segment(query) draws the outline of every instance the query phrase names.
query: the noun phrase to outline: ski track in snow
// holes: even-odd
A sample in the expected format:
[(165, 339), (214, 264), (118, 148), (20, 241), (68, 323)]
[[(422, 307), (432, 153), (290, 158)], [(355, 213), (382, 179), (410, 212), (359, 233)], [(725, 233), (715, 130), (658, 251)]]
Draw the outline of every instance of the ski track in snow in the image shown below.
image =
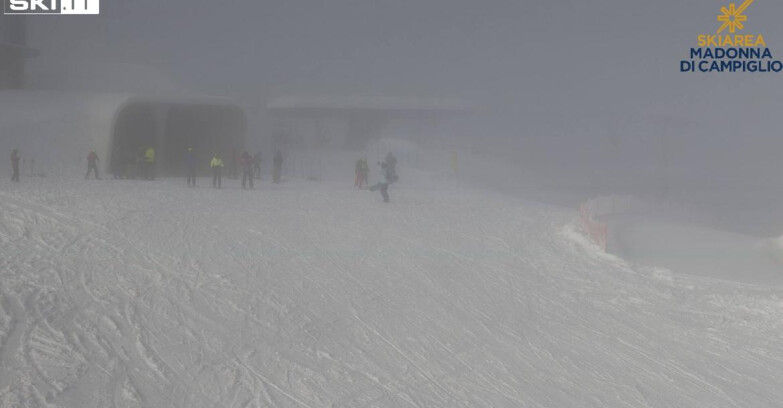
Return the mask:
[(0, 407), (637, 407), (777, 407), (783, 399), (782, 290), (672, 274), (665, 271), (634, 266), (599, 251), (578, 233), (576, 212), (461, 188), (431, 190), (394, 185), (391, 205), (382, 205), (378, 196), (330, 183), (293, 182), (274, 187), (262, 182), (256, 191), (239, 191), (229, 179), (226, 189), (186, 188), (180, 180), (92, 182), (55, 178), (26, 180), (17, 185), (0, 180)]

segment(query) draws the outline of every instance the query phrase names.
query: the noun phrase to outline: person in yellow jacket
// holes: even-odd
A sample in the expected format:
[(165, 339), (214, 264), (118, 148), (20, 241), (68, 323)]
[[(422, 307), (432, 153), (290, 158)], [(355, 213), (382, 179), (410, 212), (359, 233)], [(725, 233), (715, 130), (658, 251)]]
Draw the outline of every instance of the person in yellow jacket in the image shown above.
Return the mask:
[(153, 147), (149, 147), (146, 151), (144, 155), (145, 165), (146, 174), (145, 175), (147, 180), (154, 180), (155, 176), (155, 150)]
[(222, 169), (224, 166), (223, 162), (219, 154), (215, 153), (210, 163), (211, 168), (213, 173), (213, 188), (221, 188), (221, 177)]

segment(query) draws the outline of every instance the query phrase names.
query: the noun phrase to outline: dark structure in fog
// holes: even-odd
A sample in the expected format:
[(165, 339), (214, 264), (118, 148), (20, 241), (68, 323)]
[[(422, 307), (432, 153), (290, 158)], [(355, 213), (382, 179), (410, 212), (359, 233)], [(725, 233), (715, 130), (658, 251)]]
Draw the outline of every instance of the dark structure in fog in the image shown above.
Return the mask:
[(157, 171), (164, 175), (182, 175), (185, 171), (184, 155), (187, 148), (193, 147), (200, 170), (206, 171), (209, 160), (215, 152), (226, 158), (245, 148), (246, 118), (244, 109), (224, 101), (204, 99), (177, 99), (167, 100), (159, 98), (135, 97), (124, 102), (114, 113), (111, 141), (112, 149), (119, 149), (123, 154), (136, 152), (141, 147), (154, 147), (157, 151)]
[(235, 149), (244, 148), (246, 129), (246, 117), (244, 109), (230, 102), (216, 98), (162, 97), (158, 96), (6, 90), (0, 93), (0, 132), (3, 136), (0, 147), (8, 150), (17, 148), (24, 152), (26, 158), (35, 160), (39, 167), (50, 171), (82, 162), (90, 150), (95, 150), (101, 159), (100, 164), (104, 173), (110, 169), (112, 154), (115, 148), (121, 149), (113, 157), (133, 157), (140, 147), (153, 147), (156, 151), (156, 173), (163, 176), (184, 174), (184, 155), (187, 148), (192, 146), (205, 172), (211, 154), (218, 152), (227, 157)]
[[(226, 156), (244, 148), (247, 123), (245, 110), (233, 103), (219, 98), (191, 97), (188, 93), (174, 92), (161, 86), (161, 81), (141, 66), (115, 64), (109, 65), (92, 61), (77, 69), (63, 65), (63, 61), (55, 59), (46, 64), (46, 70), (26, 72), (25, 59), (39, 54), (26, 46), (27, 26), (25, 16), (0, 16), (0, 125), (0, 150), (21, 149), (29, 163), (38, 163), (28, 172), (51, 171), (80, 161), (93, 149), (99, 154), (102, 172), (121, 167), (141, 148), (153, 147), (156, 151), (156, 173), (163, 176), (184, 174), (183, 153), (191, 146), (206, 172), (209, 158), (216, 152)], [(82, 78), (77, 75), (83, 71), (101, 73), (97, 87), (84, 89)], [(126, 86), (130, 82), (145, 85), (137, 90)], [(120, 166), (111, 160), (123, 160)]]
[(378, 139), (387, 128), (404, 129), (407, 137), (415, 139), (419, 134), (423, 134), (440, 120), (472, 113), (477, 109), (469, 103), (461, 100), (447, 99), (424, 100), (420, 99), (381, 97), (372, 97), (288, 96), (271, 100), (267, 105), (267, 111), (275, 120), (273, 139), (273, 144), (281, 147), (292, 144), (305, 148), (346, 147), (358, 150), (363, 148), (367, 142)]
[(20, 89), (24, 87), (25, 82), (24, 71), (26, 58), (33, 56), (37, 54), (34, 50), (27, 48), (26, 44), (26, 18), (23, 16), (6, 16), (0, 15), (0, 90), (13, 89)]

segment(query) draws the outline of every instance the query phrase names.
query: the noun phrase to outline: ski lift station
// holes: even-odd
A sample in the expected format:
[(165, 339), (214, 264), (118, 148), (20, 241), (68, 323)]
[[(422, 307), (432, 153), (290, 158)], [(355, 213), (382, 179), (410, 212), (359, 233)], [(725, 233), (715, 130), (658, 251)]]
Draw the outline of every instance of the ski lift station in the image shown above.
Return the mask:
[(49, 171), (56, 171), (56, 165), (73, 163), (86, 156), (86, 151), (95, 150), (101, 160), (101, 168), (110, 169), (113, 150), (117, 149), (124, 158), (141, 148), (154, 147), (156, 151), (156, 172), (161, 175), (173, 175), (184, 174), (183, 151), (192, 146), (204, 163), (214, 153), (229, 154), (234, 147), (244, 145), (246, 134), (246, 114), (242, 107), (218, 98), (198, 98), (63, 92), (3, 91), (0, 95), (0, 131), (4, 136), (2, 150), (20, 149), (24, 157), (37, 159), (38, 163)]

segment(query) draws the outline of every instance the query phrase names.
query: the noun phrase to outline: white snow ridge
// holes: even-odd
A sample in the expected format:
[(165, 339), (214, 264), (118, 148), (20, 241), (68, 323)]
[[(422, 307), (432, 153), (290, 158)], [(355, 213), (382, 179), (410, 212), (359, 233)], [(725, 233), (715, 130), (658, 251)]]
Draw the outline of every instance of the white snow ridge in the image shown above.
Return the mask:
[(638, 267), (601, 252), (580, 234), (577, 212), (462, 187), (392, 186), (392, 203), (382, 204), (379, 195), (350, 189), (350, 183), (293, 181), (273, 186), (264, 180), (255, 191), (243, 191), (229, 181), (224, 189), (185, 187), (185, 180), (135, 181), (89, 181), (58, 177), (0, 181), (0, 407), (760, 407), (779, 407), (783, 401), (783, 297), (780, 289)]

